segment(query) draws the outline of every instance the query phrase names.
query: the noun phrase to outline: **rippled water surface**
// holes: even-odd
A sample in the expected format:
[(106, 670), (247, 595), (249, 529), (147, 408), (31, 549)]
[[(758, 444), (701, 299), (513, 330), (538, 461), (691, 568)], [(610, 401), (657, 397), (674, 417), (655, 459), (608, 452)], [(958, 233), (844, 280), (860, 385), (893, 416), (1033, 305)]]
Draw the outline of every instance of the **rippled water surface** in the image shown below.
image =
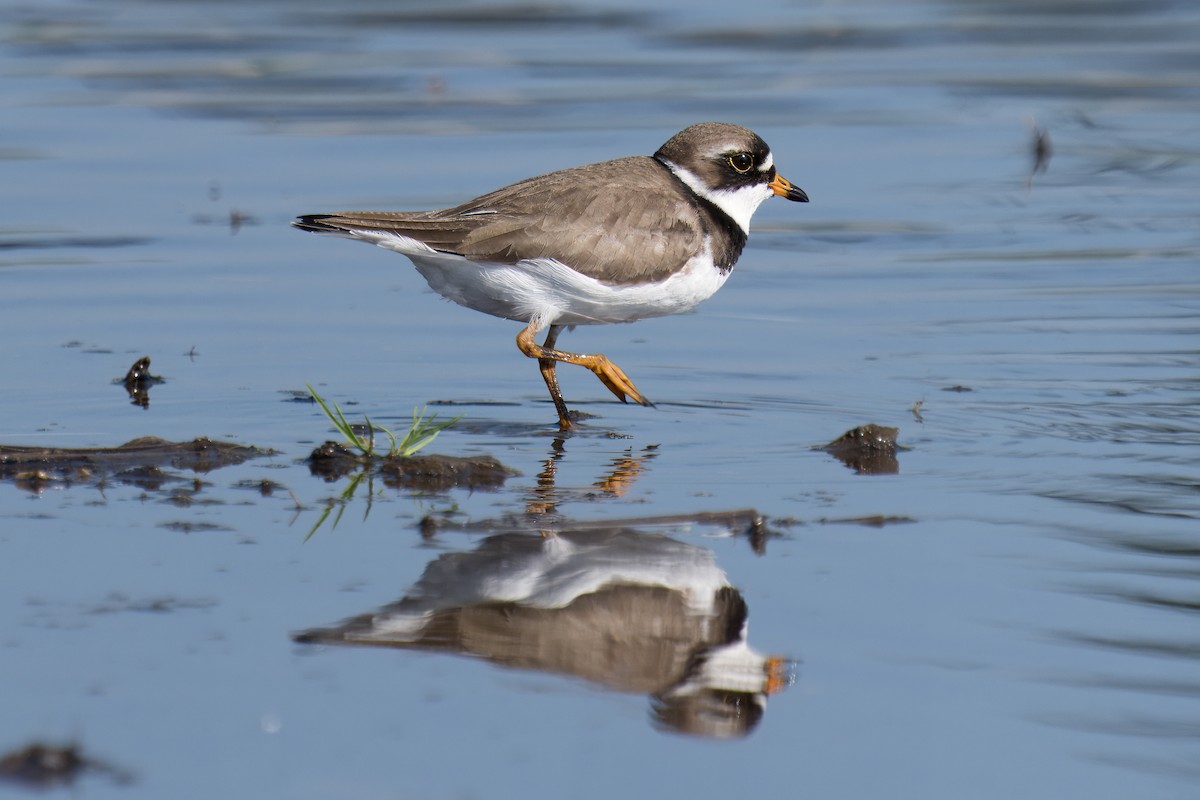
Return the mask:
[[(1193, 798), (1200, 783), (1200, 64), (1200, 11), (1186, 2), (846, 2), (727, 4), (589, 2), (0, 2), (0, 171), (5, 176), (0, 229), (0, 445), (110, 448), (139, 437), (224, 440), (262, 451), (239, 464), (0, 469), (0, 757), (37, 742), (78, 748), (83, 771), (45, 779), (53, 793), (93, 797), (724, 797), (728, 796)], [(595, 417), (562, 438), (536, 367), (513, 346), (518, 326), (442, 302), (401, 256), (289, 229), (297, 213), (446, 207), (533, 173), (654, 150), (675, 131), (706, 118), (744, 123), (770, 142), (779, 171), (810, 194), (811, 204), (764, 203), (731, 281), (695, 314), (564, 333), (561, 347), (611, 355), (658, 406), (620, 406), (584, 369), (559, 369), (568, 402)], [(501, 461), (510, 476), (456, 487), (389, 476), (312, 472), (304, 459), (334, 433), (305, 388), (310, 383), (357, 418), (403, 429), (416, 405), (461, 419), (424, 452)], [(891, 466), (854, 469), (818, 447), (867, 422), (900, 429)], [(144, 354), (164, 381), (134, 405), (119, 379)], [(0, 778), (0, 794), (33, 792), (38, 782)], [(1051, 148), (1035, 163), (1038, 132)]]

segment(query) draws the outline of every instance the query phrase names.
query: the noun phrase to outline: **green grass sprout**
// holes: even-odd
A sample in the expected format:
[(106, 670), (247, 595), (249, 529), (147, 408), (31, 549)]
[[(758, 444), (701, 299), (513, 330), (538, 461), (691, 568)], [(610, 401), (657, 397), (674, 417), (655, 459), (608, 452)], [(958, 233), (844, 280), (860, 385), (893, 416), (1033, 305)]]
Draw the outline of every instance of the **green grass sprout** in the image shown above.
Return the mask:
[[(463, 415), (459, 415), (449, 420), (438, 422), (436, 413), (427, 417), (424, 408), (414, 407), (412, 422), (407, 432), (400, 438), (390, 429), (373, 423), (364, 415), (366, 433), (361, 435), (349, 421), (336, 403), (327, 403), (310, 384), (305, 384), (313, 399), (320, 407), (337, 430), (343, 434), (352, 445), (367, 457), (409, 457), (428, 445), (443, 431), (461, 419)], [(389, 441), (387, 453), (376, 451), (375, 432), (383, 433)]]

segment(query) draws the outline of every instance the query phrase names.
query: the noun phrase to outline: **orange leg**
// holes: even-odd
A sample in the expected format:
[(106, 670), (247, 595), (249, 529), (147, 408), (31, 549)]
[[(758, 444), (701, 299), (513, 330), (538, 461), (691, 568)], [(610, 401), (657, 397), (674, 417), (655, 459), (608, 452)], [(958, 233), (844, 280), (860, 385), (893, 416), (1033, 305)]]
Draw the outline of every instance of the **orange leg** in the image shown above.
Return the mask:
[(642, 405), (649, 406), (654, 405), (642, 395), (622, 370), (602, 354), (579, 354), (553, 349), (563, 325), (550, 325), (544, 345), (537, 344), (534, 338), (540, 327), (536, 321), (531, 323), (517, 336), (517, 345), (526, 356), (538, 359), (539, 367), (557, 411), (561, 430), (569, 430), (572, 426), (567, 407), (560, 391), (556, 374), (556, 363), (561, 361), (586, 367), (591, 370), (612, 393), (624, 403), (629, 398)]
[(772, 656), (766, 659), (765, 667), (766, 679), (763, 690), (765, 694), (769, 695), (777, 693), (788, 687), (793, 681), (792, 669), (794, 664), (786, 659), (776, 656)]

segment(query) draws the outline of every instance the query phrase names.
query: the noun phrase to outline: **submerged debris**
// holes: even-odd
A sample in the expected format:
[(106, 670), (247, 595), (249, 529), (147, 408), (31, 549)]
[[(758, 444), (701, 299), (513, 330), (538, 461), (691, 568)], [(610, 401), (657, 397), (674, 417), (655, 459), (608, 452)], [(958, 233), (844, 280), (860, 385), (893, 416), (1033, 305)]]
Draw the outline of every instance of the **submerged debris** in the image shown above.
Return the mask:
[(248, 213), (232, 208), (228, 213), (223, 215), (196, 214), (191, 218), (196, 225), (209, 225), (225, 227), (229, 228), (231, 235), (235, 235), (245, 226), (251, 226), (260, 224), (259, 219)]
[(829, 444), (818, 448), (833, 455), (860, 474), (896, 474), (900, 470), (896, 456), (898, 428), (871, 424), (866, 424), (850, 430)]
[(869, 527), (880, 528), (894, 524), (912, 523), (918, 521), (911, 517), (902, 515), (890, 515), (877, 514), (857, 517), (837, 518), (822, 518), (816, 521), (821, 524), (854, 524)]
[(217, 601), (209, 598), (185, 598), (166, 595), (141, 598), (132, 598), (120, 592), (112, 592), (104, 599), (89, 609), (88, 613), (99, 615), (106, 614), (131, 612), (144, 613), (169, 613), (181, 610), (207, 609), (217, 605)]
[(234, 488), (251, 490), (256, 491), (263, 497), (270, 497), (279, 491), (285, 491), (286, 487), (275, 481), (265, 478), (259, 479), (244, 479), (239, 481), (234, 484)]

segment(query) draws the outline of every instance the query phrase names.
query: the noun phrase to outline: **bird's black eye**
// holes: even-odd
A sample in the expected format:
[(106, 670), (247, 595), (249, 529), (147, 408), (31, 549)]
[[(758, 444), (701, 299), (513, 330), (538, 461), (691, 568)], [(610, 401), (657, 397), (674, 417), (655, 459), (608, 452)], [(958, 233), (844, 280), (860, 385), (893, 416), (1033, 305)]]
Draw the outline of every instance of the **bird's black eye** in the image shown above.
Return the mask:
[(727, 159), (731, 167), (739, 173), (747, 173), (754, 165), (754, 159), (753, 155), (747, 152), (738, 152), (729, 155)]

